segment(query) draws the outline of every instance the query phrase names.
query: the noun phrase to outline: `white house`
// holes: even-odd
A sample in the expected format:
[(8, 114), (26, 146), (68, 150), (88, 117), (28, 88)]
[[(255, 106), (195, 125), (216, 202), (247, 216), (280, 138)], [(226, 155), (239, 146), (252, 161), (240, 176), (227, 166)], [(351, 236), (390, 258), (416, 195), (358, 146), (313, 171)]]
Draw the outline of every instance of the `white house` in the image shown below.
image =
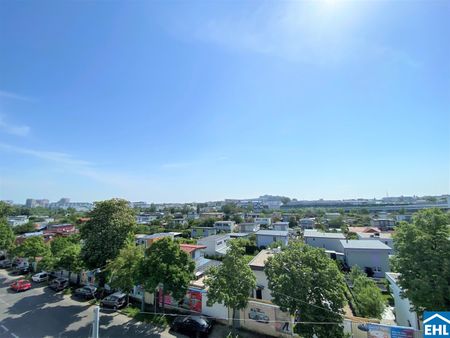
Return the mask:
[(158, 216), (154, 214), (140, 214), (136, 215), (136, 220), (137, 224), (148, 224), (158, 219)]
[(254, 232), (258, 232), (256, 231), (260, 230), (260, 224), (255, 222), (256, 223), (243, 223), (239, 224), (240, 232), (247, 233)]
[(389, 256), (393, 250), (388, 246), (380, 241), (372, 240), (341, 240), (340, 242), (342, 247), (341, 252), (343, 252), (345, 256), (345, 263), (350, 267), (357, 265), (363, 270), (370, 269), (374, 272), (374, 277), (384, 277), (386, 272), (390, 272)]
[(394, 244), (392, 236), (392, 233), (386, 232), (382, 232), (380, 233), (357, 233), (358, 239), (365, 240), (377, 240), (385, 244), (394, 250)]
[(260, 224), (258, 225), (270, 226), (272, 221), (270, 217), (256, 217), (254, 220), (254, 222)]
[(257, 245), (259, 248), (268, 246), (272, 243), (277, 241), (281, 241), (284, 246), (288, 244), (288, 231), (265, 230), (264, 230), (259, 230), (256, 234), (256, 241)]
[(412, 306), (408, 298), (401, 298), (402, 290), (398, 282), (399, 273), (388, 272), (385, 274), (387, 280), (390, 284), (391, 293), (394, 299), (395, 309), (396, 324), (400, 326), (411, 327), (420, 330), (419, 323), (417, 313), (411, 310)]
[(303, 218), (299, 220), (299, 224), (302, 229), (314, 229), (315, 225), (315, 218)]
[(191, 236), (192, 238), (201, 237), (206, 237), (217, 234), (217, 229), (216, 229), (212, 227), (195, 227), (191, 229)]
[(233, 232), (236, 227), (236, 223), (233, 221), (216, 221), (214, 224), (214, 228), (219, 231), (229, 232)]
[(214, 256), (219, 255), (225, 255), (229, 247), (228, 246), (228, 242), (230, 239), (230, 234), (216, 234), (218, 235), (214, 235), (202, 238), (198, 240), (198, 244), (206, 246), (205, 251), (204, 251), (206, 255)]
[(268, 287), (268, 280), (266, 275), (264, 271), (265, 265), (268, 258), (274, 255), (274, 251), (264, 249), (259, 252), (248, 264), (250, 267), (256, 278), (256, 289), (252, 291), (252, 297), (258, 299), (266, 300), (271, 302), (272, 298), (270, 291)]
[(28, 223), (29, 219), (28, 220), (28, 216), (24, 215), (21, 215), (17, 216), (11, 216), (7, 217), (7, 223), (12, 227), (14, 227), (22, 225)]
[(275, 222), (277, 223), (273, 223), (272, 228), (273, 230), (282, 231), (288, 231), (289, 227), (289, 222)]
[(338, 252), (342, 252), (342, 246), (340, 241), (346, 238), (342, 233), (336, 232), (337, 233), (329, 232), (322, 232), (315, 230), (305, 230), (303, 235), (305, 243), (311, 246), (325, 249), (326, 250)]

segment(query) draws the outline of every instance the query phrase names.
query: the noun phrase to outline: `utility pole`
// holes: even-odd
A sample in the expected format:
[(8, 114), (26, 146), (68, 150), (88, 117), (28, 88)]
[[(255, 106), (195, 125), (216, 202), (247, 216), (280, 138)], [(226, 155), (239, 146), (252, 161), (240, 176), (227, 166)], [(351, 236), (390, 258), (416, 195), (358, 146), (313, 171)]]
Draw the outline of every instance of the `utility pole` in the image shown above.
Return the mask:
[(99, 313), (100, 309), (99, 306), (95, 306), (94, 309), (94, 314), (92, 330), (92, 338), (99, 338)]

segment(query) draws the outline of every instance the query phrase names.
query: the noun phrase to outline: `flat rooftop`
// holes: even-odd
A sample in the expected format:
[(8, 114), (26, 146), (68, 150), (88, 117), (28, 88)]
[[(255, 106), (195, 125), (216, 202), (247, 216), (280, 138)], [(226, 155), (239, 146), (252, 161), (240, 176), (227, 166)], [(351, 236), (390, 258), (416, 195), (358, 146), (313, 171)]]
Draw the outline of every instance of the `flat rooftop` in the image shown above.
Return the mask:
[(392, 250), (390, 247), (380, 241), (372, 240), (341, 240), (340, 242), (344, 249), (367, 249), (386, 250)]
[(288, 236), (288, 231), (269, 230), (260, 230), (255, 233), (256, 235), (269, 236), (280, 236), (285, 237), (283, 236)]
[(274, 255), (274, 253), (270, 250), (268, 250), (264, 249), (266, 250), (261, 250), (248, 264), (252, 269), (256, 270), (260, 270), (264, 269), (265, 265), (266, 262), (268, 258)]
[(306, 238), (310, 237), (321, 238), (328, 238), (341, 239), (345, 239), (345, 238), (344, 234), (336, 232), (337, 233), (329, 232), (322, 232), (315, 230), (305, 230), (303, 236)]

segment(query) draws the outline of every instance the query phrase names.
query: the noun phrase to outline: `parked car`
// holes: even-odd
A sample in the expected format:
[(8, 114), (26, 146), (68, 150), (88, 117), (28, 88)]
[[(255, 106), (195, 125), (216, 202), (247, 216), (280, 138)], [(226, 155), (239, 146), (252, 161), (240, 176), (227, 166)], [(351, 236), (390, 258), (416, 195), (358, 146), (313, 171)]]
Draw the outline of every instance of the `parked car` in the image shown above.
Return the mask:
[(126, 305), (127, 303), (127, 295), (124, 293), (120, 292), (116, 292), (112, 294), (103, 299), (100, 304), (103, 307), (107, 307), (112, 308), (116, 310)]
[(30, 266), (28, 265), (23, 265), (19, 267), (17, 267), (16, 272), (19, 274), (27, 274), (32, 271)]
[(68, 279), (60, 277), (53, 280), (52, 281), (49, 285), (50, 288), (56, 291), (61, 291), (65, 289), (69, 286), (69, 282)]
[(212, 329), (213, 324), (211, 320), (203, 316), (188, 315), (190, 316), (177, 316), (172, 324), (171, 329), (178, 332), (184, 333), (190, 336), (199, 337), (203, 336), (204, 337), (208, 336)]
[(97, 292), (97, 288), (94, 286), (90, 285), (86, 285), (82, 287), (75, 290), (74, 295), (75, 296), (86, 300), (96, 298)]
[(15, 290), (16, 292), (23, 291), (30, 289), (31, 289), (31, 283), (27, 280), (20, 279), (15, 281), (10, 285), (11, 289)]
[(12, 266), (12, 261), (8, 259), (5, 259), (0, 261), (0, 268), (11, 268)]
[(47, 272), (43, 271), (43, 272), (38, 273), (32, 276), (32, 281), (39, 283), (45, 281), (47, 281), (49, 278), (49, 274)]

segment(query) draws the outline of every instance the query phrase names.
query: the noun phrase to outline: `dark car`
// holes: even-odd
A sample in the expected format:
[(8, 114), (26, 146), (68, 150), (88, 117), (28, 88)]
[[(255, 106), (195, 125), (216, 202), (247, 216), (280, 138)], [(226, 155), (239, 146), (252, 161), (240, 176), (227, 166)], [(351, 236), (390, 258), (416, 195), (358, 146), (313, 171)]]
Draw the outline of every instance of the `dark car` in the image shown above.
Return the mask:
[(28, 265), (23, 265), (19, 267), (18, 267), (16, 271), (17, 271), (18, 274), (27, 274), (32, 271), (31, 267)]
[(87, 285), (85, 286), (84, 286), (75, 290), (74, 295), (74, 296), (87, 300), (91, 299), (96, 298), (97, 293), (97, 289), (95, 286)]
[(173, 331), (181, 332), (189, 335), (195, 337), (206, 337), (211, 332), (212, 328), (212, 321), (204, 316), (194, 316), (188, 315), (190, 316), (178, 316), (174, 321), (171, 327)]
[(50, 288), (56, 291), (60, 291), (63, 290), (69, 286), (69, 282), (68, 279), (60, 277), (51, 281), (51, 282), (49, 285)]
[(127, 304), (127, 295), (124, 293), (120, 292), (116, 292), (108, 296), (101, 301), (100, 305), (103, 307), (113, 308), (115, 310), (119, 309)]
[(10, 268), (12, 267), (12, 263), (11, 260), (7, 259), (3, 260), (1, 260), (0, 263), (0, 268)]

